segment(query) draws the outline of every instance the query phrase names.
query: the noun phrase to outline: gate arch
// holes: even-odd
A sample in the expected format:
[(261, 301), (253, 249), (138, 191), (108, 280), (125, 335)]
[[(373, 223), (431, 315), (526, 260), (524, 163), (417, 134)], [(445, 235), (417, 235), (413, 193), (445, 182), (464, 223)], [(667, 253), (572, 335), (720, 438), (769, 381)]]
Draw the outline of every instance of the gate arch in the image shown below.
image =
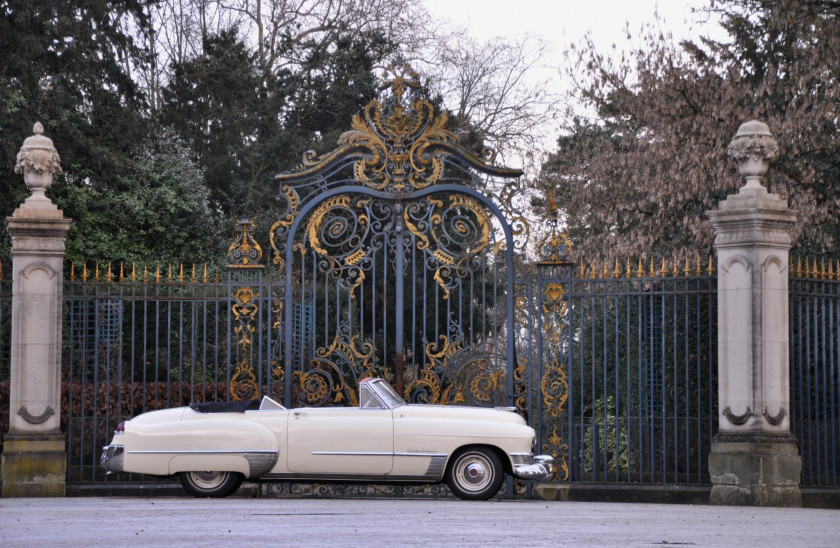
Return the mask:
[[(417, 76), (405, 63), (389, 66), (381, 96), (352, 119), (351, 130), (341, 135), (336, 149), (319, 157), (308, 151), (299, 170), (278, 175), (283, 213), (271, 230), (272, 257), (285, 282), (275, 299), (281, 309), (282, 337), (274, 354), (282, 358), (282, 371), (275, 380), (282, 380), (286, 402), (291, 405), (340, 405), (354, 402), (356, 382), (367, 375), (386, 376), (409, 400), (433, 403), (461, 403), (477, 405), (525, 405), (514, 386), (516, 363), (516, 304), (514, 294), (517, 263), (529, 235), (528, 221), (516, 209), (521, 171), (493, 166), (494, 153), (485, 149), (478, 156), (460, 146), (454, 133), (446, 128), (447, 117), (419, 96)], [(480, 189), (499, 192), (498, 200), (492, 200)]]

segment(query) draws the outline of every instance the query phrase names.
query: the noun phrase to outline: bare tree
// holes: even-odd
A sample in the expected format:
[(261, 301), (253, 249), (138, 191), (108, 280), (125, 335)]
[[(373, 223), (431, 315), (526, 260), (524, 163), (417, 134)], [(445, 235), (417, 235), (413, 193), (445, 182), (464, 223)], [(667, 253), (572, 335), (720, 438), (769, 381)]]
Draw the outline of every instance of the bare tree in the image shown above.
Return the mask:
[(257, 53), (260, 65), (266, 76), (280, 69), (300, 65), (307, 44), (316, 43), (329, 52), (341, 34), (374, 30), (380, 31), (387, 39), (404, 51), (416, 51), (429, 41), (430, 32), (428, 16), (420, 0), (161, 0), (146, 7), (150, 24), (143, 34), (146, 45), (152, 55), (149, 64), (133, 69), (146, 92), (153, 113), (160, 103), (160, 92), (170, 78), (172, 67), (200, 55), (206, 37), (236, 27), (240, 35)]
[(795, 235), (797, 247), (836, 255), (840, 238), (840, 140), (838, 130), (840, 115), (840, 73), (837, 54), (840, 49), (840, 3), (811, 0), (716, 0), (711, 9), (719, 10), (730, 39), (720, 43), (707, 38), (677, 45), (653, 27), (644, 32), (642, 46), (618, 61), (597, 52), (588, 40), (569, 50), (569, 76), (578, 78), (577, 95), (598, 117), (570, 117), (553, 158), (543, 170), (542, 185), (555, 200), (565, 218), (571, 240), (582, 255), (593, 259), (648, 255), (705, 256), (712, 251), (714, 233), (705, 213), (740, 186), (734, 163), (726, 156), (726, 148), (740, 124), (755, 117), (769, 124), (782, 149), (768, 176), (770, 191), (780, 193), (800, 215)]
[(543, 65), (549, 49), (545, 42), (537, 38), (523, 36), (510, 39), (495, 38), (482, 42), (468, 37), (464, 29), (438, 36), (435, 51), (429, 52), (431, 61), (426, 70), (430, 75), (432, 89), (440, 94), (446, 107), (453, 112), (461, 131), (474, 130), (480, 139), (499, 152), (501, 159), (521, 161), (526, 170), (541, 160), (541, 153), (546, 145), (542, 137), (556, 132), (557, 105), (560, 99), (557, 84), (551, 81), (554, 71)]

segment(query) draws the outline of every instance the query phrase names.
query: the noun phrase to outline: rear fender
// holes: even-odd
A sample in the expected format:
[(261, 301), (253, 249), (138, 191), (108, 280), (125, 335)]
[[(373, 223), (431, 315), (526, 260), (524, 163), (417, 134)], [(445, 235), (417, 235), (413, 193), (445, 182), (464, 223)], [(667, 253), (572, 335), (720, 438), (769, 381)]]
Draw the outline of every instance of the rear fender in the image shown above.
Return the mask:
[(188, 471), (233, 471), (242, 473), (248, 478), (254, 479), (269, 471), (279, 456), (276, 437), (267, 427), (251, 421), (226, 418), (140, 425), (125, 434), (125, 471), (165, 475)]

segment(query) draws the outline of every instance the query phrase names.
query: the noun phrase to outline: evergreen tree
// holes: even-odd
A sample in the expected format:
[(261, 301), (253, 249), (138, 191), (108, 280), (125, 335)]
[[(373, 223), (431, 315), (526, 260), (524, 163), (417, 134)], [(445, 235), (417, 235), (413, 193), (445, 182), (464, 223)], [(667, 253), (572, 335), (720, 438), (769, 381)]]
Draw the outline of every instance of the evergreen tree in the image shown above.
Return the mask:
[[(119, 190), (119, 176), (134, 145), (146, 132), (143, 98), (131, 77), (130, 66), (144, 62), (146, 53), (136, 44), (132, 35), (125, 30), (126, 26), (145, 27), (144, 8), (147, 0), (68, 0), (57, 2), (22, 0), (0, 0), (0, 149), (4, 163), (0, 173), (0, 215), (10, 215), (28, 193), (20, 177), (13, 172), (16, 155), (24, 139), (30, 135), (34, 121), (41, 121), (60, 154), (65, 177), (58, 177), (48, 195), (55, 195), (55, 189), (68, 181), (82, 189)], [(7, 231), (2, 231), (3, 249), (9, 248)]]

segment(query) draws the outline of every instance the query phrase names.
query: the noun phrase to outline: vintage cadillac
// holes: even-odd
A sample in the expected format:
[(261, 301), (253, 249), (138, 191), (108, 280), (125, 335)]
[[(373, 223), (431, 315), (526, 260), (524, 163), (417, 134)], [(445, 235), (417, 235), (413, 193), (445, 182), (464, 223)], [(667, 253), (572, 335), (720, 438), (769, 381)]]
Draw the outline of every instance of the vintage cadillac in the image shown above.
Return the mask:
[(104, 447), (101, 462), (108, 473), (127, 472), (165, 476), (177, 474), (186, 492), (199, 497), (224, 497), (234, 492), (245, 478), (254, 481), (303, 481), (435, 483), (445, 480), (454, 494), (462, 499), (485, 500), (498, 493), (506, 473), (522, 479), (547, 479), (552, 473), (552, 457), (531, 454), (535, 433), (520, 416), (509, 409), (407, 404), (383, 379), (365, 379), (359, 385), (359, 407), (285, 408), (267, 396), (260, 402), (207, 403), (145, 413), (119, 425), (110, 445)]

